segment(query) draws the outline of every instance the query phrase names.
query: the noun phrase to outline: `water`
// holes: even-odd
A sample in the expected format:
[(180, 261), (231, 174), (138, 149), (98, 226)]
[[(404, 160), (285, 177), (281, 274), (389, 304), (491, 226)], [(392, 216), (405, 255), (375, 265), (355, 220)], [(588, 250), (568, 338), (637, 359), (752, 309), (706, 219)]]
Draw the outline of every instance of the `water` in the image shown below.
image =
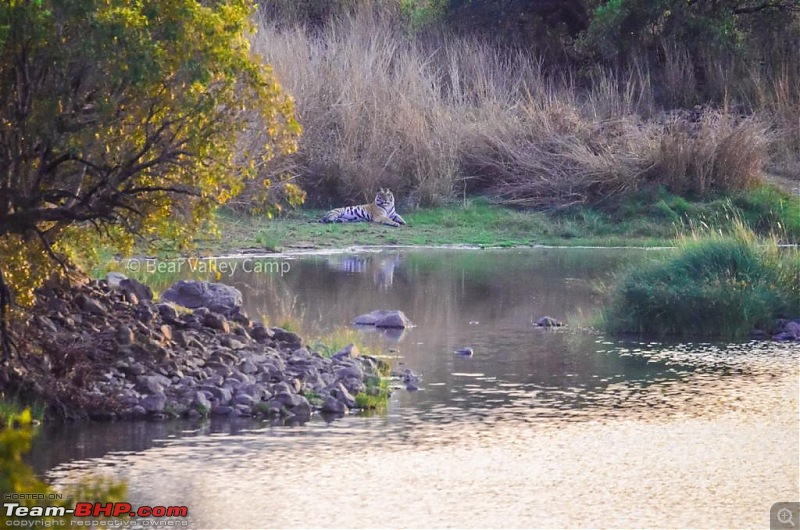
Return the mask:
[[(61, 486), (95, 473), (127, 481), (132, 504), (188, 505), (191, 523), (200, 528), (329, 527), (737, 527), (768, 526), (770, 504), (799, 498), (798, 346), (758, 342), (727, 344), (615, 340), (581, 329), (599, 309), (601, 288), (622, 268), (649, 258), (655, 250), (547, 249), (489, 251), (429, 249), (347, 253), (292, 257), (287, 268), (255, 270), (253, 264), (282, 261), (277, 258), (239, 260), (237, 270), (221, 279), (242, 289), (249, 315), (266, 315), (274, 325), (293, 314), (309, 335), (322, 334), (372, 309), (402, 309), (418, 326), (398, 334), (364, 331), (364, 340), (393, 358), (396, 367), (423, 373), (420, 392), (396, 391), (385, 414), (346, 417), (329, 424), (317, 417), (305, 425), (280, 426), (258, 421), (130, 423), (52, 428), (39, 437), (30, 458), (38, 470)], [(568, 330), (551, 331), (531, 326), (543, 314), (569, 322)], [(181, 276), (204, 276), (184, 269), (149, 279), (166, 285)], [(476, 351), (472, 358), (455, 357), (451, 351), (468, 345)]]

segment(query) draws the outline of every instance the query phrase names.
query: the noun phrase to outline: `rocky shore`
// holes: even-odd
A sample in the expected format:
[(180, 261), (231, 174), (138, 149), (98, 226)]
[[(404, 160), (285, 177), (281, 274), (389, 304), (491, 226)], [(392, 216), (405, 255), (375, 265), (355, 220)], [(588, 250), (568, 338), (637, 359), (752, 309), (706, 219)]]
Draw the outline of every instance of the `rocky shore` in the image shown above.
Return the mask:
[(267, 416), (303, 422), (316, 412), (341, 416), (357, 406), (358, 393), (379, 394), (381, 378), (389, 374), (389, 367), (382, 359), (360, 354), (353, 344), (328, 358), (310, 350), (298, 334), (250, 320), (241, 310), (241, 293), (228, 286), (198, 282), (180, 282), (161, 296), (162, 302), (154, 301), (149, 287), (119, 275), (110, 275), (107, 280), (90, 280), (68, 289), (52, 288), (45, 289), (29, 323), (17, 339), (20, 358), (7, 378), (27, 396), (46, 403), (52, 413), (67, 418), (113, 419), (224, 416)]

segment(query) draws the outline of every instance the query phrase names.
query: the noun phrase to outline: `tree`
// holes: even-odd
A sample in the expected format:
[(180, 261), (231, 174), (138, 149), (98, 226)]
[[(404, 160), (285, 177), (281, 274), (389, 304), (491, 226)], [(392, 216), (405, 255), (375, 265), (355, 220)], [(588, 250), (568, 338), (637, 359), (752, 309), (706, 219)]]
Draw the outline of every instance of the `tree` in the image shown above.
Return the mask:
[(800, 3), (792, 0), (594, 0), (595, 8), (586, 36), (586, 44), (600, 55), (608, 59), (614, 58), (620, 63), (624, 63), (634, 54), (651, 48), (660, 41), (671, 40), (694, 52), (701, 47), (732, 48), (739, 45), (746, 33), (743, 29), (746, 24), (744, 18), (763, 17), (774, 31), (779, 24), (792, 24), (800, 10)]
[[(235, 195), (260, 164), (274, 154), (293, 150), (300, 129), (292, 114), (292, 101), (283, 95), (271, 69), (251, 55), (247, 33), (254, 31), (249, 21), (255, 7), (251, 0), (11, 0), (0, 3), (0, 313), (5, 357), (9, 352), (6, 311), (13, 298), (21, 305), (32, 303), (35, 288), (50, 276), (55, 262), (63, 265), (69, 254), (65, 240), (80, 252), (91, 250), (87, 242), (90, 230), (123, 249), (130, 249), (135, 236), (167, 238), (185, 245), (214, 207)], [(257, 126), (269, 132), (269, 143), (257, 152), (236, 153), (236, 137)]]

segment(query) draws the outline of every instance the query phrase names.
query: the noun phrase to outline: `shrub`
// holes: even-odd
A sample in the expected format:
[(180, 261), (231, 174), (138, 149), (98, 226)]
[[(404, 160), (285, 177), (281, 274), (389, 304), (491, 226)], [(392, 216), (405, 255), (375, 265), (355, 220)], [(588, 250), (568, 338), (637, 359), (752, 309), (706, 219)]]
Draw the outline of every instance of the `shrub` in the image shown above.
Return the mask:
[(620, 281), (603, 316), (604, 323), (608, 331), (663, 335), (694, 336), (740, 336), (755, 328), (769, 331), (776, 323), (776, 319), (796, 316), (800, 309), (800, 253), (795, 249), (781, 249), (774, 239), (758, 239), (740, 224), (734, 233), (725, 235), (713, 234), (695, 235), (682, 241), (675, 255), (631, 271)]

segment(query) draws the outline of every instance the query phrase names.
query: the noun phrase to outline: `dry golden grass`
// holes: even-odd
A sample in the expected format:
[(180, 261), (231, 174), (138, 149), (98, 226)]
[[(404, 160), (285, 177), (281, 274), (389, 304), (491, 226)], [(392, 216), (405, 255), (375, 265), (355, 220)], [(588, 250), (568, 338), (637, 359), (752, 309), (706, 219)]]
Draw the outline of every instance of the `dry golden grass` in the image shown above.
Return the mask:
[[(253, 40), (254, 50), (274, 68), (285, 90), (295, 98), (297, 118), (305, 130), (297, 153), (286, 159), (279, 159), (263, 171), (296, 175), (305, 189), (330, 203), (370, 201), (378, 187), (392, 187), (404, 207), (436, 204), (470, 190), (485, 190), (507, 203), (529, 206), (551, 206), (592, 202), (652, 183), (701, 194), (750, 187), (759, 180), (765, 164), (780, 160), (788, 168), (800, 147), (800, 107), (794, 75), (778, 76), (747, 103), (754, 115), (746, 120), (721, 110), (706, 110), (698, 120), (660, 111), (655, 101), (669, 101), (674, 105), (691, 105), (698, 88), (687, 52), (676, 46), (664, 46), (664, 64), (655, 83), (644, 60), (621, 75), (599, 69), (590, 74), (588, 88), (575, 86), (572, 71), (544, 74), (542, 63), (530, 54), (503, 49), (462, 36), (444, 34), (410, 37), (391, 10), (353, 8), (313, 29), (297, 24), (279, 25), (264, 17)], [(731, 83), (732, 75), (721, 62), (717, 69), (707, 68), (711, 83)], [(744, 86), (759, 87), (753, 71)]]

